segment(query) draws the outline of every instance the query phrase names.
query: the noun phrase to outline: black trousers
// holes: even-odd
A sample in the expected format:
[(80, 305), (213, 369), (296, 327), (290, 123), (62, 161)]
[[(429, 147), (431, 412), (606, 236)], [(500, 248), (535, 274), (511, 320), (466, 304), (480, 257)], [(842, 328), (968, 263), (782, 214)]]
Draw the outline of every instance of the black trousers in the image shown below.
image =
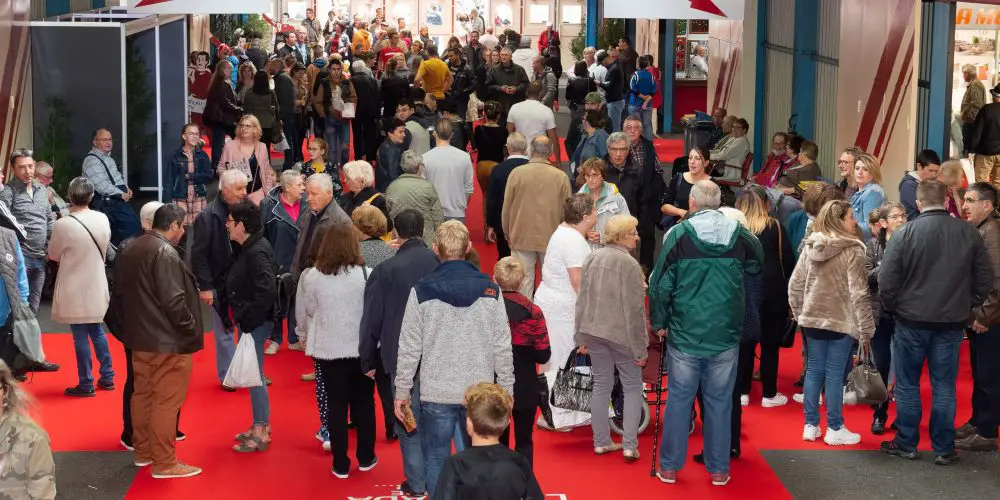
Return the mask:
[(637, 229), (638, 234), (640, 238), (639, 259), (640, 264), (647, 275), (652, 272), (654, 265), (654, 256), (656, 244), (655, 231), (655, 225), (658, 220), (653, 221), (650, 215), (640, 219)]
[[(512, 412), (515, 442), (515, 446), (514, 450), (525, 458), (529, 464), (533, 466), (533, 431), (537, 407), (533, 405), (530, 409), (526, 408), (520, 409), (514, 408)], [(500, 442), (509, 448), (511, 427), (508, 427), (500, 437)]]
[[(380, 360), (376, 369), (375, 382), (384, 418), (384, 425), (387, 437), (393, 432), (395, 427), (394, 400), (394, 394), (393, 387), (390, 382), (390, 377), (385, 371)], [(381, 360), (380, 355), (377, 354), (377, 358)]]
[(498, 254), (498, 260), (511, 255), (511, 249), (502, 228), (494, 228), (496, 235), (497, 242), (496, 242)]
[[(123, 430), (121, 436), (121, 440), (127, 445), (132, 446), (133, 430), (131, 412), (131, 401), (134, 391), (134, 372), (132, 360), (132, 353), (129, 349), (125, 349), (126, 367), (127, 372), (125, 384), (123, 391), (123, 408), (122, 412), (123, 424)], [(177, 432), (180, 433), (179, 426), (180, 412), (178, 411), (177, 419), (178, 421), (178, 428)]]
[(333, 456), (333, 469), (339, 473), (348, 473), (351, 467), (351, 461), (348, 455), (348, 410), (352, 420), (356, 427), (357, 435), (356, 457), (360, 464), (369, 464), (375, 460), (375, 438), (374, 381), (362, 373), (359, 358), (332, 360), (319, 360), (327, 394), (327, 402), (328, 428)]
[(353, 136), (354, 160), (361, 160), (363, 155), (367, 161), (374, 164), (379, 144), (379, 133), (377, 127), (377, 122), (375, 117), (357, 117), (351, 121)]
[[(780, 346), (774, 342), (762, 342), (760, 345), (760, 372), (762, 387), (762, 394), (764, 398), (773, 398), (777, 393), (777, 382)], [(750, 363), (751, 372), (753, 365), (753, 361), (751, 358)]]
[(972, 402), (973, 412), (970, 421), (977, 429), (977, 433), (982, 437), (994, 439), (998, 437), (998, 426), (1000, 426), (1000, 363), (1000, 326), (993, 326), (986, 333), (978, 334), (971, 331), (968, 335), (970, 346), (970, 357), (973, 379), (973, 389)]

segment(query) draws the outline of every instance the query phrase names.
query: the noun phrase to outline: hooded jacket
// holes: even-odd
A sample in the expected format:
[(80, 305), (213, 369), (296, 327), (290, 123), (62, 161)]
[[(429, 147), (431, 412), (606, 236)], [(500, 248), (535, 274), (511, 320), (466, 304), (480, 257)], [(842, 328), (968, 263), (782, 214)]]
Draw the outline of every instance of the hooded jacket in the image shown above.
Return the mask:
[(898, 186), (900, 202), (904, 207), (907, 215), (907, 220), (913, 220), (921, 213), (916, 205), (916, 191), (920, 181), (915, 172), (912, 171), (905, 173)]
[(294, 221), (286, 210), (280, 198), (281, 186), (277, 186), (268, 192), (260, 205), (262, 217), (264, 238), (270, 243), (274, 254), (278, 274), (289, 272), (294, 255), (300, 229), (310, 213), (305, 194), (301, 196), (298, 218)]
[(846, 334), (857, 340), (870, 339), (874, 333), (875, 327), (869, 293), (864, 244), (860, 240), (835, 237), (814, 231), (805, 241), (797, 264), (792, 274), (788, 290), (789, 305), (800, 326), (826, 330)]
[(744, 274), (759, 275), (762, 271), (763, 254), (759, 241), (737, 221), (727, 217), (717, 210), (702, 210), (675, 226), (667, 233), (656, 265), (651, 275), (648, 289), (651, 325), (654, 330), (668, 329), (667, 341), (670, 346), (686, 354), (701, 357), (714, 356), (738, 345), (743, 327), (745, 311), (745, 295)]

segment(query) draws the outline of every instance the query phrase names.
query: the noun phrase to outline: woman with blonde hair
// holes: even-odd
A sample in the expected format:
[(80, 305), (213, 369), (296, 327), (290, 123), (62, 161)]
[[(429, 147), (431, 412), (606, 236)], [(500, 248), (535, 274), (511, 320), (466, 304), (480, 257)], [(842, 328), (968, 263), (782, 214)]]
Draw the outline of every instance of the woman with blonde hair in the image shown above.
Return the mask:
[(875, 157), (866, 153), (860, 153), (857, 158), (854, 169), (854, 178), (857, 184), (858, 191), (852, 195), (850, 203), (853, 210), (853, 216), (861, 233), (863, 240), (871, 237), (871, 231), (868, 224), (868, 214), (873, 210), (881, 206), (887, 200), (884, 191), (880, 184), (882, 179), (881, 166)]
[(941, 182), (947, 186), (945, 205), (946, 210), (954, 217), (964, 218), (962, 209), (964, 192), (968, 187), (969, 183), (966, 178), (964, 169), (961, 160), (951, 160), (941, 164)]
[[(643, 395), (642, 368), (646, 363), (649, 338), (646, 327), (645, 300), (646, 284), (644, 274), (638, 262), (632, 255), (638, 244), (637, 219), (627, 214), (613, 216), (606, 224), (603, 239), (604, 247), (590, 254), (584, 262), (581, 273), (579, 292), (575, 307), (576, 321), (575, 342), (590, 353), (594, 378), (594, 389), (591, 401), (591, 421), (595, 454), (601, 455), (624, 449), (624, 458), (628, 463), (639, 459), (637, 436)], [(624, 395), (623, 419), (624, 431), (621, 445), (611, 440), (607, 415), (617, 368)]]
[(27, 413), (27, 407), (30, 403), (30, 397), (20, 389), (10, 369), (5, 362), (0, 361), (0, 444), (0, 454), (3, 458), (3, 466), (0, 470), (0, 490), (7, 498), (24, 498), (50, 500), (56, 498), (56, 488), (54, 463), (48, 435)]
[[(804, 405), (805, 423), (802, 440), (815, 441), (821, 434), (819, 408), (820, 391), (826, 394), (827, 426), (824, 442), (832, 446), (858, 444), (861, 436), (851, 432), (844, 425), (842, 413), (845, 371), (855, 340), (862, 342), (862, 349), (867, 349), (875, 329), (865, 267), (865, 247), (859, 235), (852, 204), (840, 200), (828, 202), (819, 212), (792, 275), (788, 290), (790, 307), (809, 342), (807, 367), (804, 389)], [(868, 182), (861, 182), (862, 176), (858, 176), (863, 191)]]
[(365, 204), (356, 208), (351, 215), (352, 221), (363, 236), (360, 245), (363, 258), (367, 267), (372, 268), (392, 257), (397, 252), (381, 238), (388, 233), (387, 224), (387, 218), (376, 206)]
[(606, 181), (606, 164), (601, 158), (590, 158), (579, 167), (577, 184), (581, 186), (579, 192), (590, 196), (594, 203), (597, 214), (597, 222), (594, 229), (588, 232), (587, 238), (593, 250), (601, 249), (606, 226), (613, 217), (620, 215), (630, 215), (626, 200), (621, 194), (615, 184)]
[(256, 204), (260, 204), (266, 194), (277, 185), (276, 174), (270, 164), (268, 149), (267, 145), (260, 140), (263, 133), (259, 120), (253, 114), (247, 114), (240, 119), (238, 127), (237, 140), (228, 142), (224, 147), (217, 170), (220, 176), (224, 171), (233, 169), (242, 171), (249, 179), (247, 186), (248, 197)]
[[(786, 405), (789, 399), (777, 391), (777, 381), (780, 345), (788, 320), (788, 282), (795, 265), (795, 259), (788, 236), (779, 221), (770, 215), (768, 196), (762, 187), (752, 184), (738, 195), (735, 205), (746, 217), (746, 228), (760, 240), (763, 253), (762, 300), (759, 310), (760, 328), (760, 373), (762, 385), (761, 405), (766, 409)], [(738, 365), (746, 371), (736, 375), (741, 391), (741, 405), (748, 405), (754, 354), (752, 348), (747, 350), (741, 349), (740, 355), (748, 358)]]

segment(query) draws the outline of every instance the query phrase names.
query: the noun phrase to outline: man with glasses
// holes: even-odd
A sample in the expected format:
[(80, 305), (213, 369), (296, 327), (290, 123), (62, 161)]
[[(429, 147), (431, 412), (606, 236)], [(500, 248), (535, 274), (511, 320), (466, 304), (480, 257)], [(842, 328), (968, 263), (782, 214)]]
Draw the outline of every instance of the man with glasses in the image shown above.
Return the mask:
[(655, 234), (655, 225), (662, 219), (661, 200), (666, 188), (663, 177), (663, 170), (657, 157), (652, 141), (643, 136), (644, 126), (640, 115), (631, 115), (626, 118), (624, 125), (624, 132), (628, 139), (629, 155), (631, 162), (640, 172), (639, 195), (637, 208), (639, 212), (630, 212), (638, 218), (638, 234), (640, 238), (639, 262), (645, 270), (652, 270), (654, 263), (654, 255), (656, 243)]
[(982, 236), (987, 249), (994, 274), (993, 288), (982, 306), (972, 310), (974, 319), (971, 328), (966, 330), (969, 340), (970, 358), (973, 380), (972, 415), (969, 421), (956, 430), (955, 449), (970, 451), (996, 451), (998, 442), (998, 428), (1000, 424), (1000, 365), (996, 361), (1000, 356), (1000, 219), (995, 214), (998, 204), (998, 193), (996, 188), (985, 182), (978, 182), (971, 185), (964, 196), (964, 211), (968, 218), (968, 222), (974, 225)]
[(69, 205), (51, 186), (54, 174), (54, 169), (47, 162), (39, 161), (35, 165), (35, 179), (41, 184), (46, 187), (48, 198), (54, 218), (58, 219), (69, 213)]
[(606, 164), (606, 182), (614, 184), (618, 187), (619, 192), (626, 201), (630, 214), (639, 214), (641, 210), (640, 202), (646, 199), (642, 196), (643, 184), (643, 179), (640, 165), (635, 162), (635, 158), (630, 153), (630, 143), (628, 135), (623, 132), (615, 132), (610, 135), (606, 142), (608, 153), (604, 160)]
[(785, 155), (785, 150), (788, 143), (788, 135), (784, 132), (777, 132), (772, 137), (772, 147), (766, 159), (764, 168), (754, 176), (754, 182), (768, 188), (773, 187), (782, 173), (782, 168), (783, 162), (787, 159)]
[(723, 174), (717, 178), (724, 181), (739, 181), (742, 174), (742, 167), (747, 155), (752, 150), (747, 135), (749, 128), (749, 123), (744, 118), (736, 118), (732, 123), (732, 127), (729, 139), (717, 145), (717, 149), (710, 150), (710, 157), (713, 163), (719, 162), (725, 164)]
[(141, 233), (141, 225), (137, 216), (128, 204), (133, 195), (115, 161), (110, 154), (113, 147), (112, 133), (102, 127), (93, 134), (93, 147), (83, 160), (83, 174), (95, 185), (93, 207), (108, 216), (112, 232), (111, 243), (117, 247), (123, 240)]

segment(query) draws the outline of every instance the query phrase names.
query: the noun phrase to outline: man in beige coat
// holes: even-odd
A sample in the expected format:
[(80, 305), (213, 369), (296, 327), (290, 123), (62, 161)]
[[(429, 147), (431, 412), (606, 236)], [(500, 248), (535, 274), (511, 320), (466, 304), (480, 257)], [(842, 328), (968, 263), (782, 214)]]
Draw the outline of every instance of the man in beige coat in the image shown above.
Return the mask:
[(563, 219), (563, 203), (573, 194), (566, 173), (548, 162), (554, 145), (547, 136), (539, 136), (531, 141), (531, 158), (529, 162), (513, 170), (506, 185), (502, 214), (502, 226), (513, 255), (522, 262), (530, 279), (526, 279), (520, 291), (526, 297), (533, 297), (536, 264), (541, 269), (549, 239)]

